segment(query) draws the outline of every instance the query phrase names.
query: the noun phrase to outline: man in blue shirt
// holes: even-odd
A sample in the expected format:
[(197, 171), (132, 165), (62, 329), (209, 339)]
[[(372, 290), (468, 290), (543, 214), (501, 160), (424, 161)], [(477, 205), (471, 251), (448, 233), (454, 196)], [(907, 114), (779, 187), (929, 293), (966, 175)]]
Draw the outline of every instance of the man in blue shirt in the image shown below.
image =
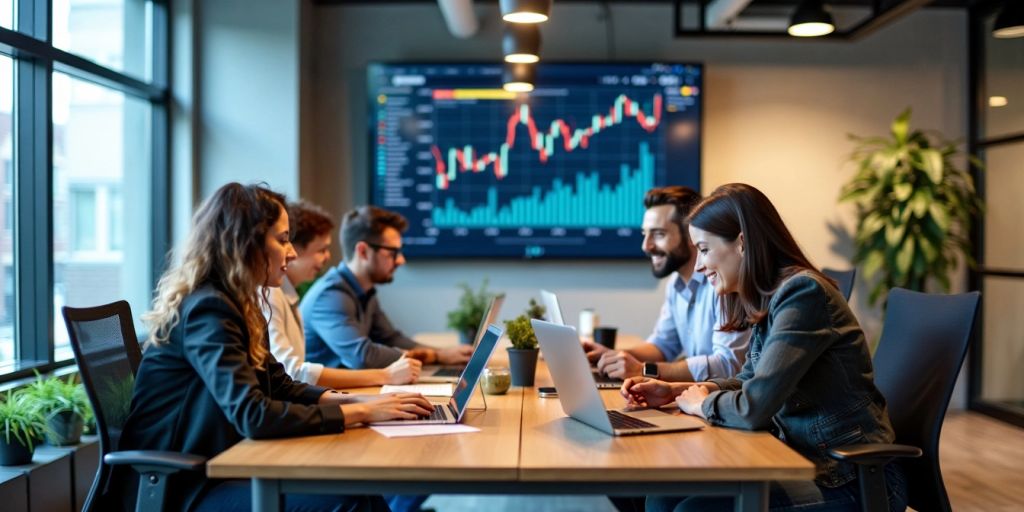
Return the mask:
[(665, 300), (655, 327), (645, 344), (622, 351), (615, 351), (590, 342), (584, 342), (589, 357), (601, 371), (614, 378), (649, 376), (668, 381), (697, 382), (734, 376), (742, 366), (749, 343), (750, 331), (731, 333), (718, 330), (722, 317), (717, 294), (703, 274), (694, 272), (697, 251), (689, 238), (685, 218), (701, 198), (697, 192), (687, 187), (671, 186), (649, 190), (644, 199), (645, 211), (642, 227), (644, 252), (650, 257), (653, 275), (657, 278), (669, 277)]
[(305, 321), (307, 360), (330, 367), (357, 369), (386, 367), (404, 355), (421, 360), (425, 364), (459, 364), (467, 362), (472, 352), (472, 346), (462, 346), (436, 350), (417, 343), (394, 327), (379, 305), (375, 285), (392, 282), (396, 269), (406, 263), (402, 251), (402, 233), (407, 227), (407, 220), (399, 214), (371, 206), (365, 206), (345, 213), (340, 233), (344, 261), (329, 270), (313, 284), (300, 303), (300, 312)]

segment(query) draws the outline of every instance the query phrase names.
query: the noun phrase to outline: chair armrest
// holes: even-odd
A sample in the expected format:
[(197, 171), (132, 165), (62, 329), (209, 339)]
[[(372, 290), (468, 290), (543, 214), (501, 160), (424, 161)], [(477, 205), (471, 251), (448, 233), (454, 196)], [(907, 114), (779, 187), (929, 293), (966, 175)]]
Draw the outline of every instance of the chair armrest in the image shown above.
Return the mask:
[(145, 450), (127, 450), (109, 453), (104, 456), (104, 462), (110, 465), (130, 465), (137, 468), (144, 467), (148, 471), (167, 473), (175, 472), (179, 470), (200, 471), (204, 470), (207, 458), (199, 455), (167, 451)]
[(870, 443), (868, 444), (861, 444), (847, 445), (830, 450), (828, 455), (834, 459), (854, 463), (860, 465), (873, 465), (884, 464), (895, 458), (914, 458), (922, 456), (922, 450), (917, 447), (907, 445), (893, 444)]

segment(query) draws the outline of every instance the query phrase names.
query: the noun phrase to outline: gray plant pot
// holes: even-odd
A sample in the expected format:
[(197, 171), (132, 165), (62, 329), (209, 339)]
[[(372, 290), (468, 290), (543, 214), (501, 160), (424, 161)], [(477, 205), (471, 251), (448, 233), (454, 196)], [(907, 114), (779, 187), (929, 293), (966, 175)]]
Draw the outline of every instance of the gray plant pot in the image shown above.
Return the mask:
[(470, 330), (459, 331), (459, 343), (462, 345), (471, 345), (475, 341), (476, 335), (476, 329), (468, 329)]
[(529, 387), (534, 385), (539, 349), (529, 349), (525, 350), (509, 348), (508, 352), (510, 367), (512, 385), (516, 386)]
[(64, 446), (78, 444), (80, 441), (84, 426), (84, 422), (81, 416), (70, 411), (64, 411), (51, 416), (47, 420), (48, 431), (47, 434), (47, 441), (50, 445), (57, 446)]
[(34, 449), (29, 449), (12, 437), (10, 444), (5, 440), (4, 436), (0, 436), (0, 465), (6, 466), (23, 465), (31, 463), (32, 461)]

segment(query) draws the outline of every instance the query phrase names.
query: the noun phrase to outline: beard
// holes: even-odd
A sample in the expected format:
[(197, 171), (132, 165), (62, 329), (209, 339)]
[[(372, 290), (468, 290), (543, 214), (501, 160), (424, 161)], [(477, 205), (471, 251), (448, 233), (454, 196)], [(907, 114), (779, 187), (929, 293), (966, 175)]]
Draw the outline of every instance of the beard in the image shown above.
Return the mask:
[(667, 252), (655, 249), (645, 253), (649, 256), (660, 256), (664, 257), (663, 263), (659, 266), (652, 262), (651, 266), (651, 270), (654, 277), (660, 279), (668, 276), (677, 270), (691, 258), (691, 252), (687, 244), (681, 244), (671, 251)]
[(374, 284), (387, 284), (392, 282), (394, 278), (394, 273), (396, 269), (387, 270), (385, 269), (373, 269), (370, 276), (371, 280)]

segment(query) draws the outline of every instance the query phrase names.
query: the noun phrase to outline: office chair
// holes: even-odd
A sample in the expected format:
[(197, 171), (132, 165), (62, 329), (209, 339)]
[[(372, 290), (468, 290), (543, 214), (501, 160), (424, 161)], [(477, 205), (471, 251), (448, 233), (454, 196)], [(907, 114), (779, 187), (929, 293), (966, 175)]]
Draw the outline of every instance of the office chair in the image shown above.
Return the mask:
[(865, 444), (845, 446), (830, 451), (832, 458), (857, 464), (863, 511), (889, 511), (883, 468), (885, 464), (898, 458), (906, 473), (908, 505), (916, 510), (949, 512), (951, 508), (939, 465), (939, 441), (942, 424), (958, 373), (966, 354), (981, 294), (977, 292), (954, 295), (925, 294), (898, 288), (890, 290), (881, 341), (873, 359), (876, 385), (886, 399), (889, 414), (898, 444)]
[(153, 450), (117, 451), (125, 420), (128, 415), (135, 376), (141, 360), (141, 353), (132, 320), (130, 306), (125, 300), (109, 304), (90, 308), (63, 307), (62, 311), (81, 378), (93, 408), (100, 444), (101, 464), (84, 505), (84, 511), (119, 509), (121, 503), (102, 503), (111, 479), (112, 467), (119, 465), (129, 465), (139, 473), (139, 486), (136, 504), (137, 511), (162, 511), (167, 477), (182, 470), (204, 471), (206, 458), (196, 455)]
[(856, 268), (852, 268), (844, 271), (827, 268), (821, 268), (822, 273), (836, 281), (838, 285), (839, 291), (848, 302), (853, 290), (853, 289), (856, 272)]

